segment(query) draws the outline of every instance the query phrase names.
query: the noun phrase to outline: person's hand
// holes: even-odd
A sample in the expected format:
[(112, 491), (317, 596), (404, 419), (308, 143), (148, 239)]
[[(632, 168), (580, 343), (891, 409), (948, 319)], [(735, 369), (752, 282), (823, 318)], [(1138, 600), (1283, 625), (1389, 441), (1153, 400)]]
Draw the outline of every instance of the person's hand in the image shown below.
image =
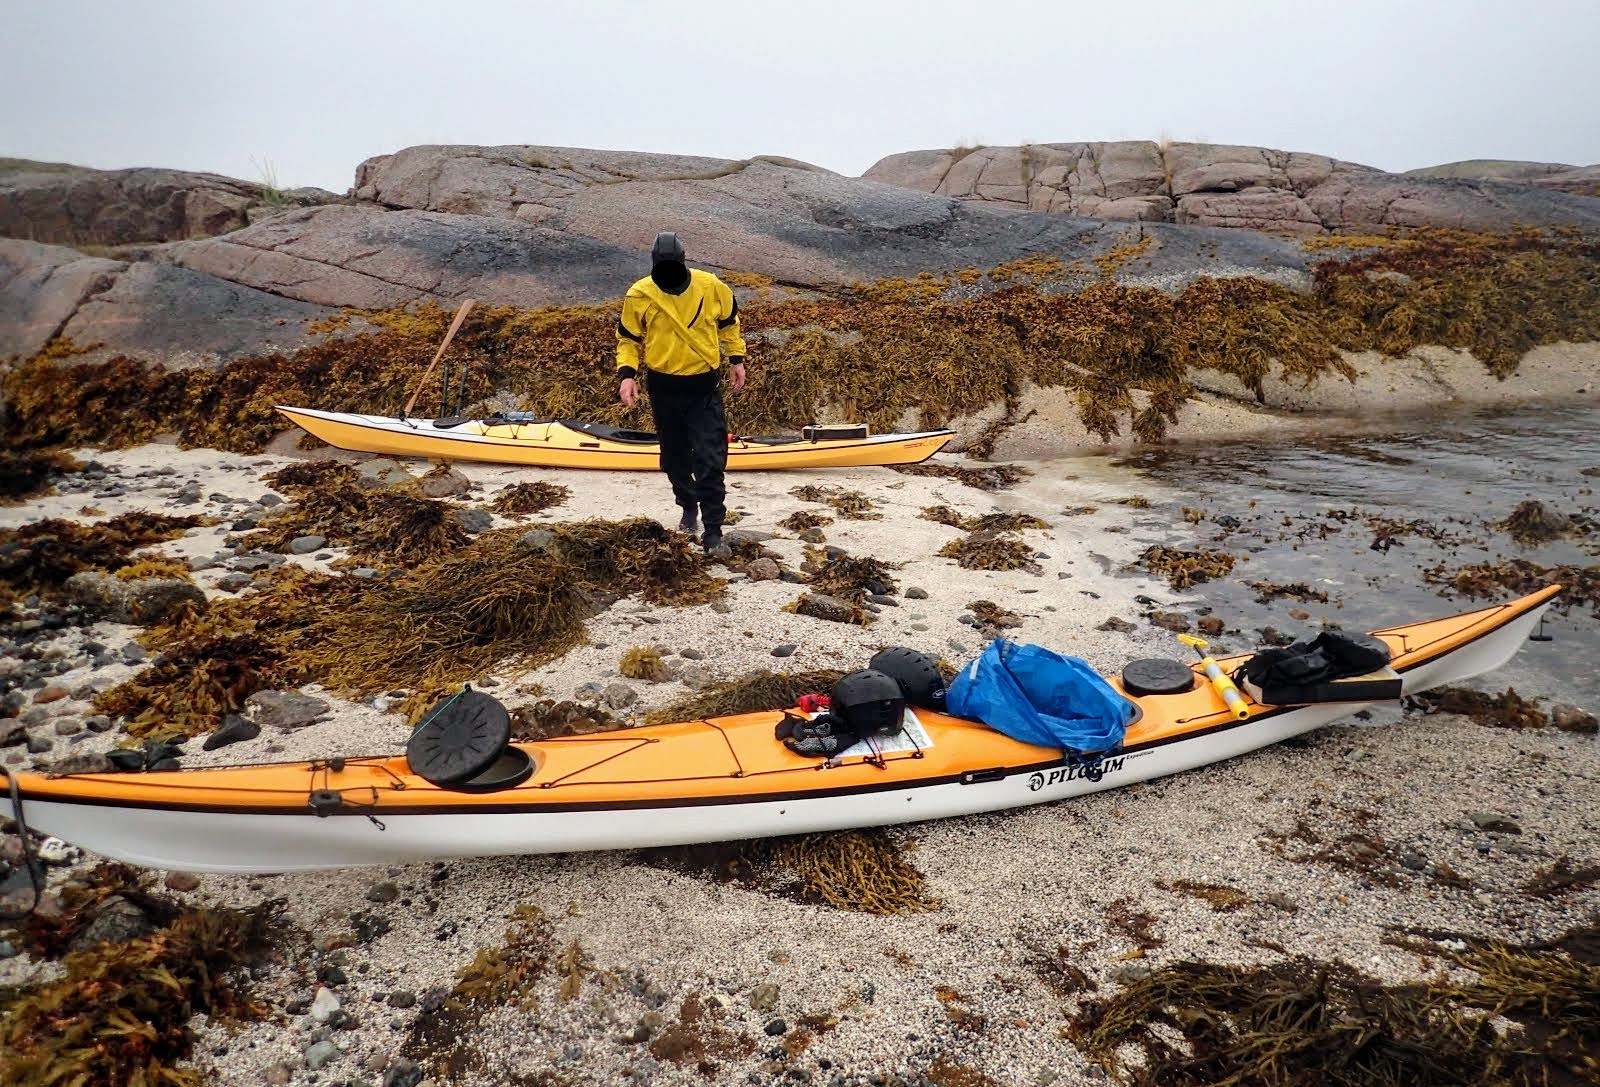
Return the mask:
[(745, 385), (746, 379), (746, 371), (743, 363), (738, 363), (730, 366), (729, 370), (731, 386), (734, 392), (741, 391)]
[(619, 399), (625, 407), (631, 409), (637, 400), (637, 381), (632, 378), (626, 378), (619, 385)]

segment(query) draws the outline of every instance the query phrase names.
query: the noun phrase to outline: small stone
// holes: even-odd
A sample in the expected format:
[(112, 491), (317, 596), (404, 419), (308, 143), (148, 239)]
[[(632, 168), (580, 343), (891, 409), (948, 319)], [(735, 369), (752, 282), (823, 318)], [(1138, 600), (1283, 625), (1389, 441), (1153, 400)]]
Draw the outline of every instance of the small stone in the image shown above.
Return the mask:
[(472, 488), (472, 481), (458, 470), (452, 467), (447, 467), (442, 471), (431, 471), (422, 477), (419, 488), (424, 497), (435, 499), (457, 497), (469, 493)]
[(780, 993), (779, 987), (776, 983), (767, 982), (756, 985), (750, 993), (749, 1002), (751, 1007), (756, 1011), (769, 1012), (776, 1010)]
[(49, 752), (54, 747), (54, 741), (51, 737), (43, 735), (29, 735), (26, 746), (29, 753), (38, 754)]
[(930, 628), (927, 623), (912, 623), (909, 628), (915, 632), (927, 632)]
[(680, 656), (687, 660), (698, 661), (704, 659), (704, 653), (698, 649), (690, 648), (686, 648), (678, 652)]
[(1304, 621), (1310, 619), (1310, 613), (1304, 609), (1300, 608), (1292, 608), (1288, 613), (1291, 618), (1297, 621)]
[(423, 1069), (415, 1062), (406, 1058), (396, 1058), (385, 1071), (382, 1082), (382, 1087), (417, 1087), (423, 1077)]
[(308, 1012), (309, 1016), (317, 1023), (326, 1023), (333, 1014), (340, 1010), (340, 1002), (335, 994), (326, 987), (318, 987)]
[(771, 652), (773, 657), (783, 658), (791, 656), (797, 649), (796, 643), (784, 643), (773, 648)]
[(294, 1074), (292, 1066), (285, 1062), (280, 1062), (269, 1069), (266, 1074), (266, 1082), (272, 1087), (285, 1087), (292, 1081)]
[(1132, 984), (1152, 976), (1154, 972), (1150, 964), (1139, 962), (1120, 963), (1109, 971), (1109, 976), (1111, 980), (1124, 985)]
[(371, 579), (377, 577), (379, 573), (377, 569), (369, 567), (358, 567), (350, 571), (352, 576), (364, 579)]
[(1408, 847), (1404, 847), (1397, 853), (1397, 860), (1402, 867), (1414, 871), (1424, 871), (1428, 865), (1427, 858), (1415, 849)]
[(226, 714), (222, 725), (208, 736), (202, 744), (203, 750), (210, 751), (235, 743), (256, 738), (262, 729), (259, 725), (236, 714)]
[(867, 598), (871, 603), (882, 606), (895, 607), (900, 607), (900, 602), (888, 594), (875, 593), (869, 595)]
[(1219, 617), (1207, 616), (1199, 619), (1197, 623), (1198, 628), (1202, 633), (1212, 636), (1216, 636), (1222, 634), (1225, 628), (1225, 621)]
[(264, 727), (269, 726), (285, 730), (292, 730), (305, 727), (314, 723), (331, 711), (331, 705), (324, 700), (296, 692), (258, 691), (246, 698), (245, 708), (250, 720)]
[(61, 700), (68, 697), (70, 692), (66, 689), (58, 686), (46, 686), (36, 691), (33, 697), (34, 704), (45, 704)]
[(553, 533), (544, 529), (533, 529), (518, 536), (517, 547), (524, 550), (549, 550), (555, 545), (555, 537)]
[(400, 890), (394, 882), (381, 882), (374, 885), (367, 891), (365, 896), (368, 901), (383, 904), (394, 902), (400, 897)]
[(118, 655), (125, 663), (132, 664), (140, 663), (146, 659), (148, 654), (144, 647), (135, 642), (130, 641), (119, 648)]
[(328, 544), (325, 537), (318, 535), (306, 535), (292, 539), (287, 546), (288, 553), (298, 555), (310, 554), (323, 548)]
[(1509, 817), (1496, 813), (1484, 811), (1469, 812), (1467, 816), (1479, 831), (1510, 834), (1522, 834), (1521, 827)]
[(683, 667), (677, 676), (678, 682), (690, 689), (696, 690), (705, 688), (714, 682), (714, 678), (708, 668), (702, 665), (691, 663)]
[(1151, 624), (1176, 633), (1184, 633), (1190, 629), (1190, 624), (1187, 618), (1180, 614), (1157, 611), (1150, 614), (1147, 618)]
[(804, 542), (815, 544), (822, 544), (826, 542), (826, 536), (820, 527), (812, 527), (801, 532), (798, 538)]
[(200, 885), (201, 881), (199, 876), (192, 873), (180, 871), (169, 872), (164, 882), (165, 887), (170, 890), (181, 893), (194, 892)]
[(764, 1031), (768, 1036), (777, 1037), (787, 1033), (788, 1027), (785, 1021), (781, 1019), (775, 1019), (765, 1024)]
[(929, 595), (926, 590), (915, 586), (906, 588), (904, 595), (907, 599), (915, 599), (917, 600), (928, 599)]
[(750, 562), (745, 569), (751, 581), (766, 581), (777, 580), (781, 574), (781, 570), (777, 562), (770, 558), (760, 557)]
[(53, 726), (55, 734), (59, 736), (70, 736), (83, 731), (83, 723), (80, 719), (73, 717), (64, 717), (56, 720)]
[(317, 1071), (340, 1055), (340, 1050), (332, 1041), (324, 1040), (315, 1043), (305, 1051), (305, 1062), (308, 1069), (312, 1071)]
[(493, 527), (493, 515), (486, 510), (479, 508), (465, 508), (453, 510), (451, 516), (467, 533), (475, 535), (488, 530)]
[(403, 1010), (414, 1007), (417, 1002), (416, 995), (408, 991), (400, 990), (389, 994), (387, 1001), (388, 1005), (393, 1008)]
[(1600, 728), (1600, 724), (1594, 715), (1572, 704), (1561, 703), (1551, 707), (1551, 723), (1558, 729), (1570, 733), (1594, 735)]
[(271, 507), (283, 504), (284, 499), (276, 494), (268, 492), (263, 494), (256, 500), (256, 504), (265, 507)]
[(613, 709), (623, 709), (636, 703), (639, 695), (628, 685), (620, 683), (612, 683), (605, 687), (602, 696), (605, 702)]

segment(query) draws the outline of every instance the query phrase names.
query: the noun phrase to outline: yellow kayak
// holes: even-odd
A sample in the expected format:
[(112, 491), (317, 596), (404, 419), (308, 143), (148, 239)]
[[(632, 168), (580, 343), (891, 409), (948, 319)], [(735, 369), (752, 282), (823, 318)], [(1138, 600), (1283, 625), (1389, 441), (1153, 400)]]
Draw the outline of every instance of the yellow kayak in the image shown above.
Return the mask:
[[(548, 467), (617, 470), (658, 470), (659, 446), (654, 433), (574, 420), (542, 419), (523, 412), (474, 420), (405, 418), (324, 411), (278, 405), (277, 410), (307, 432), (337, 448), (395, 456), (474, 461)], [(864, 427), (809, 427), (797, 436), (735, 437), (729, 441), (728, 471), (874, 466), (920, 463), (939, 451), (955, 434), (950, 430), (870, 435)]]

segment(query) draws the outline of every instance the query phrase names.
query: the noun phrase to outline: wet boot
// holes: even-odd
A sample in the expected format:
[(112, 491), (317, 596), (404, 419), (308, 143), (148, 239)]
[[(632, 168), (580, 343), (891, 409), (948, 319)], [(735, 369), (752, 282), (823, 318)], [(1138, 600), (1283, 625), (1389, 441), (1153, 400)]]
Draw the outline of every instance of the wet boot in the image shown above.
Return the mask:
[(677, 527), (677, 531), (693, 536), (698, 534), (698, 521), (697, 512), (694, 507), (683, 507), (680, 521)]
[(731, 549), (724, 545), (721, 526), (707, 524), (702, 540), (705, 553), (710, 557), (720, 559), (731, 557)]

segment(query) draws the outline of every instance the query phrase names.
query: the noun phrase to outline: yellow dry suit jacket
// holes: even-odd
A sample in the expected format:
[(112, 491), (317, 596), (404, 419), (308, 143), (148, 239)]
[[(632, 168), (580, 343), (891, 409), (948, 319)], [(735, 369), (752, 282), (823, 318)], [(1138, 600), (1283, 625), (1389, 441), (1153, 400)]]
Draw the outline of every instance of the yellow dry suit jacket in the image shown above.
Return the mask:
[(617, 366), (623, 377), (647, 369), (675, 377), (701, 374), (720, 368), (724, 351), (730, 359), (742, 360), (747, 350), (739, 328), (737, 302), (730, 287), (710, 272), (690, 268), (690, 284), (677, 296), (662, 291), (648, 275), (634, 283), (625, 296), (617, 329)]

